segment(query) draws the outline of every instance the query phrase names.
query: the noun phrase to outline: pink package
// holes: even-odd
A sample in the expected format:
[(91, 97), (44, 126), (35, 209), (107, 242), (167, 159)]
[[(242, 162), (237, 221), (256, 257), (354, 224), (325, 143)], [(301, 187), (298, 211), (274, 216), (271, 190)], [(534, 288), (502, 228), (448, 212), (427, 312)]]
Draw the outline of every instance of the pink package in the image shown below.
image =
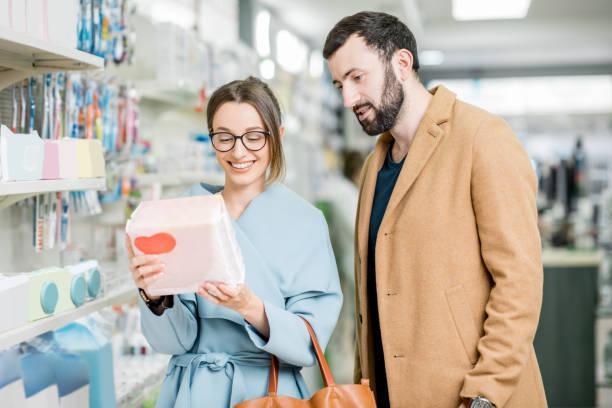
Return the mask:
[(59, 141), (55, 140), (48, 140), (43, 140), (44, 144), (43, 176), (43, 179), (47, 180), (50, 179), (59, 179)]
[(154, 296), (196, 292), (199, 286), (206, 281), (220, 281), (233, 285), (245, 282), (245, 267), (232, 224), (222, 197), (218, 195), (211, 195), (149, 201), (143, 201), (135, 210), (125, 226), (135, 254), (159, 254), (162, 262), (166, 265), (165, 274), (149, 286), (148, 292)]

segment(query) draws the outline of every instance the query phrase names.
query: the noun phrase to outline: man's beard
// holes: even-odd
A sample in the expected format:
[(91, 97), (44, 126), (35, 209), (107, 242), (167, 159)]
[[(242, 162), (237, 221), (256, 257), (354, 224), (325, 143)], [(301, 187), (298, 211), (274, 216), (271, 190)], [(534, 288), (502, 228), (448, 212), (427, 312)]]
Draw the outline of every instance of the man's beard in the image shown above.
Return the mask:
[[(361, 126), (366, 133), (372, 137), (391, 130), (395, 125), (404, 100), (404, 91), (400, 83), (395, 76), (389, 63), (385, 72), (385, 80), (381, 98), (380, 108), (375, 107), (369, 103), (365, 103), (357, 106), (353, 109)], [(366, 106), (370, 107), (373, 111), (375, 115), (373, 120), (364, 119), (363, 121), (359, 120), (357, 110)]]

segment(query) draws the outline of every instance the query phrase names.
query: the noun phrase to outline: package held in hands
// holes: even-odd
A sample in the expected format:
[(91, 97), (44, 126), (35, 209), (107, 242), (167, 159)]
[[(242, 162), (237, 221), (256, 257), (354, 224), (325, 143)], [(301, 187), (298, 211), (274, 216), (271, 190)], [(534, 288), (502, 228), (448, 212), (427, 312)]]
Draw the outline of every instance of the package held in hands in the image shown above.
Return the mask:
[(157, 254), (165, 265), (165, 273), (151, 283), (147, 290), (150, 295), (155, 296), (197, 292), (198, 288), (206, 281), (224, 282), (231, 285), (243, 283), (245, 278), (245, 267), (229, 214), (221, 195), (211, 195), (149, 201), (143, 201), (133, 213), (126, 226), (126, 231), (136, 255), (147, 254)]

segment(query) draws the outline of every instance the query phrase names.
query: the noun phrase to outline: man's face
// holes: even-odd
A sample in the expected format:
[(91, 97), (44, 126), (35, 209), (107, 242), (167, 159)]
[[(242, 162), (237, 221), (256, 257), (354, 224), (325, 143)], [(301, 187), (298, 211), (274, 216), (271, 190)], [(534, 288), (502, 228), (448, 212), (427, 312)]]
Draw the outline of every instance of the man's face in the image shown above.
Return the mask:
[(352, 109), (363, 129), (368, 134), (374, 136), (391, 130), (395, 124), (404, 99), (404, 94), (402, 86), (395, 76), (390, 63), (385, 63), (378, 52), (368, 47), (363, 38), (353, 35), (329, 58), (328, 63), (334, 85), (341, 91), (345, 107)]

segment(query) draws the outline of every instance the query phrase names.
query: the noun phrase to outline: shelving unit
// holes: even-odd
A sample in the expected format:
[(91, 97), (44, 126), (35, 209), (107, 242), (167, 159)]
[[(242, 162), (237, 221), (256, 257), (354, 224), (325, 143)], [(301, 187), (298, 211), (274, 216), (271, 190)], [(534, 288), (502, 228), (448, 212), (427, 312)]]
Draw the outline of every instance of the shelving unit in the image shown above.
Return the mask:
[(39, 320), (22, 327), (14, 329), (8, 332), (0, 334), (0, 350), (7, 348), (22, 341), (26, 341), (45, 332), (57, 329), (69, 323), (103, 308), (115, 304), (119, 304), (128, 302), (136, 297), (137, 292), (134, 286), (129, 286), (86, 304), (73, 310), (68, 311)]
[[(30, 76), (60, 70), (87, 70), (104, 68), (104, 60), (91, 54), (74, 49), (55, 45), (33, 37), (25, 33), (16, 32), (4, 27), (0, 27), (0, 91), (12, 84)], [(0, 209), (5, 208), (21, 200), (41, 193), (57, 191), (104, 190), (106, 186), (103, 177), (93, 179), (63, 180), (45, 180), (25, 182), (12, 182), (0, 183)]]
[(86, 70), (104, 68), (104, 60), (91, 54), (74, 49), (58, 46), (33, 37), (25, 33), (19, 33), (7, 28), (0, 27), (0, 68), (0, 80), (0, 90), (20, 80), (37, 73), (42, 73), (60, 70)]
[(223, 185), (225, 181), (223, 175), (212, 175), (201, 172), (179, 172), (175, 173), (163, 173), (165, 174), (155, 173), (139, 174), (134, 176), (139, 186), (146, 187), (156, 184), (160, 184), (162, 186), (169, 186), (167, 187), (195, 184), (201, 182), (217, 185)]
[(106, 182), (105, 178), (90, 178), (88, 179), (72, 179), (50, 180), (44, 180), (17, 182), (0, 182), (0, 209), (5, 208), (23, 199), (40, 194), (57, 191), (106, 190)]

